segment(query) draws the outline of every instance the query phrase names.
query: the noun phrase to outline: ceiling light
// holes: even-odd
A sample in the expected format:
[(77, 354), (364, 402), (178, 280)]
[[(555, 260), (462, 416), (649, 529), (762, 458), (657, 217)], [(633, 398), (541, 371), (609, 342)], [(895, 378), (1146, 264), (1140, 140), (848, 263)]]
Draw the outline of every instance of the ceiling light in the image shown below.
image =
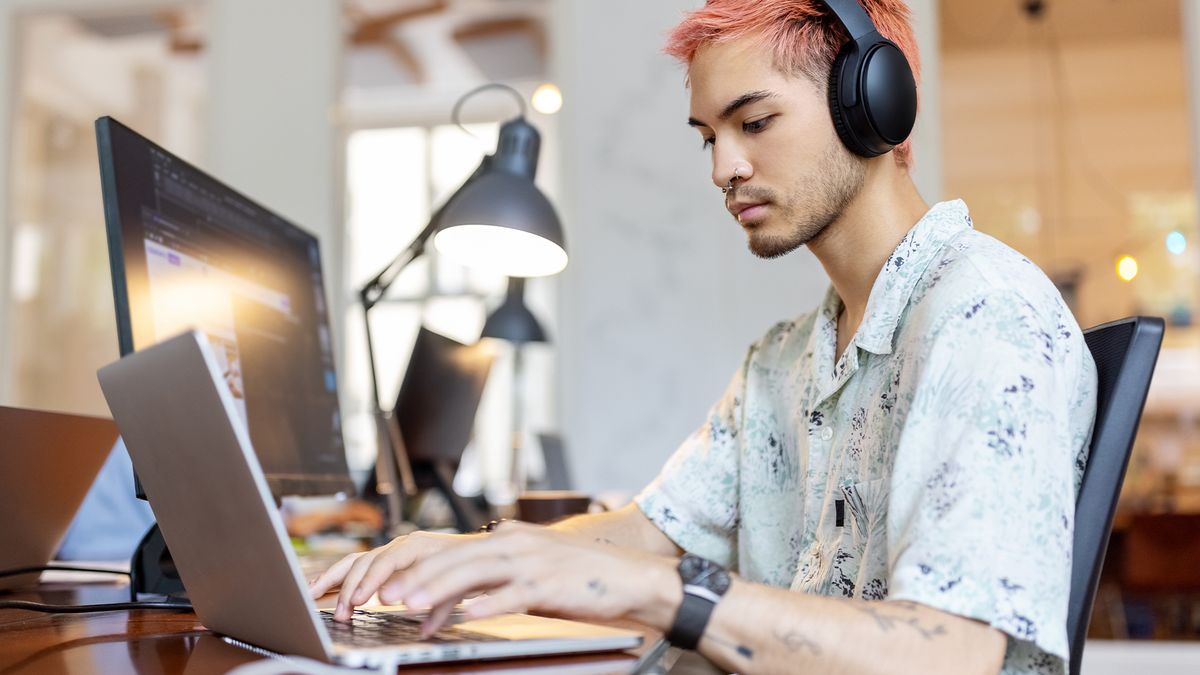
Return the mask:
[(551, 83), (546, 83), (541, 85), (536, 89), (531, 98), (532, 107), (539, 113), (547, 115), (552, 115), (556, 113), (561, 109), (563, 102), (562, 94), (558, 87)]

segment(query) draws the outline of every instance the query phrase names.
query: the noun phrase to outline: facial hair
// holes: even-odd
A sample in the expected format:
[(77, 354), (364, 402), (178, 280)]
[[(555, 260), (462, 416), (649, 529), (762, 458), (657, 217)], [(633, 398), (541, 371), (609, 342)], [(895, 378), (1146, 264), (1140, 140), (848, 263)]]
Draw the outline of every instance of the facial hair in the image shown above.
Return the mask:
[(748, 230), (748, 248), (757, 257), (768, 259), (780, 257), (806, 244), (819, 235), (836, 220), (860, 192), (865, 181), (866, 167), (864, 160), (854, 155), (835, 137), (831, 141), (815, 171), (792, 186), (783, 200), (773, 199), (766, 190), (756, 190), (751, 185), (737, 190), (752, 200), (772, 202), (778, 209), (776, 216), (787, 228), (783, 233), (770, 232), (760, 226)]

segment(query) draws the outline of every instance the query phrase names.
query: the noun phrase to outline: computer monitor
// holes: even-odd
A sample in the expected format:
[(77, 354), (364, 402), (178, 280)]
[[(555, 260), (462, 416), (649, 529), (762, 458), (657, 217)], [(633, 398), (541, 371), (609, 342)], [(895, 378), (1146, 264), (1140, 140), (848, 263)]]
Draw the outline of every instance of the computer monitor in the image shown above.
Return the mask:
[(103, 117), (96, 122), (106, 223), (120, 349), (122, 356), (193, 328), (204, 331), (213, 346), (272, 491), (278, 496), (335, 494), (354, 491), (347, 466), (337, 394), (337, 376), (317, 238), (184, 161), (111, 118)]
[(394, 416), (403, 438), (407, 455), (414, 464), (443, 462), (456, 468), (471, 436), (477, 411), (496, 354), (484, 344), (466, 345), (421, 326), (396, 402)]
[(487, 344), (465, 345), (421, 326), (396, 402), (392, 422), (398, 425), (417, 489), (436, 489), (445, 497), (454, 516), (456, 527), (462, 531), (475, 531), (485, 520), (473, 504), (456, 493), (453, 488), (453, 477), (472, 432), (476, 415), (495, 354)]

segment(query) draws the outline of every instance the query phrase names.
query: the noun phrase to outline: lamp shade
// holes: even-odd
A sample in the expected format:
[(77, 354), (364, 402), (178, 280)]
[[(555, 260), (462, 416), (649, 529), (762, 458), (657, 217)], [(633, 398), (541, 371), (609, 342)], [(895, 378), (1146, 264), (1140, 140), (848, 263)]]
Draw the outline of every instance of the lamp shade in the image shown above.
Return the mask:
[(440, 253), (465, 266), (486, 269), (512, 277), (530, 277), (556, 274), (566, 267), (567, 259), (562, 230), (558, 217), (550, 203), (531, 181), (521, 176), (493, 169), (463, 187), (446, 206), (441, 219), (441, 228), (434, 238), (434, 245)]
[(534, 183), (540, 140), (538, 133), (523, 117), (506, 122), (501, 128), (496, 153), (485, 160), (479, 171), (453, 195), (441, 210), (433, 243), (438, 252), (464, 266), (490, 270), (511, 277), (530, 277), (551, 275), (562, 271), (567, 263), (565, 240), (559, 219), (552, 205)]
[(501, 339), (517, 344), (536, 342), (542, 343), (547, 342), (545, 332), (536, 318), (523, 301), (524, 278), (510, 278), (505, 301), (487, 317), (480, 337)]

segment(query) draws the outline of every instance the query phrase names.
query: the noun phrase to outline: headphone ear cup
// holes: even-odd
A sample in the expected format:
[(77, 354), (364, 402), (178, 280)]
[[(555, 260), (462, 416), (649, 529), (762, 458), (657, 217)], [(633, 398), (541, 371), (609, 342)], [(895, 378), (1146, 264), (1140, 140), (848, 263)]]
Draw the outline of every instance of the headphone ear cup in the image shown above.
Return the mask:
[(901, 50), (893, 42), (882, 40), (868, 49), (860, 68), (860, 82), (862, 89), (863, 113), (861, 120), (868, 131), (859, 133), (859, 138), (867, 145), (882, 152), (886, 152), (904, 141), (910, 134), (914, 126), (917, 109), (917, 97), (915, 80), (910, 65)]
[(842, 73), (853, 43), (850, 43), (842, 48), (835, 59), (830, 70), (828, 90), (828, 102), (832, 120), (835, 130), (844, 145), (853, 151), (858, 144), (840, 103), (840, 90), (842, 79)]
[[(865, 158), (872, 158), (888, 152), (908, 137), (914, 124), (916, 112), (916, 89), (912, 72), (902, 52), (894, 44), (876, 36), (875, 42), (865, 46), (850, 41), (840, 50), (831, 68), (829, 78), (828, 102), (834, 127), (843, 144), (853, 153)], [(841, 103), (846, 99), (857, 101), (856, 105), (846, 109)]]

